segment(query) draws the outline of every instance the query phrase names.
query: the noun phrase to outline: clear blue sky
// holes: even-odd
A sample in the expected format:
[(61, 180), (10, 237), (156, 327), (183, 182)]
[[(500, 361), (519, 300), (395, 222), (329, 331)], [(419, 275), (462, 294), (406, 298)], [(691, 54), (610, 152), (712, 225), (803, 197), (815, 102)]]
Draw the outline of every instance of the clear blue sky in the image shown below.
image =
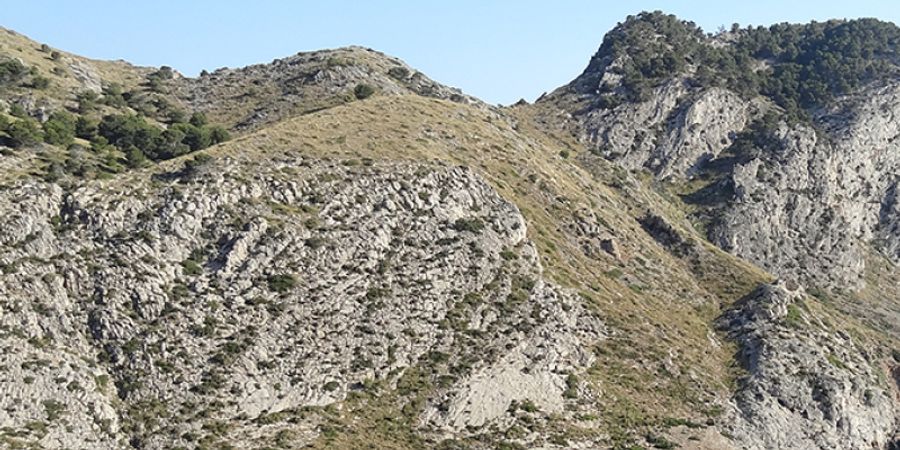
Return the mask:
[(54, 47), (97, 59), (124, 59), (139, 65), (169, 65), (192, 77), (203, 70), (265, 62), (302, 51), (358, 44), (399, 57), (440, 82), (458, 87), (489, 102), (507, 104), (522, 98), (530, 100), (571, 80), (583, 69), (608, 30), (630, 13), (659, 9), (697, 23), (708, 31), (734, 23), (764, 25), (779, 22), (804, 22), (834, 18), (875, 17), (895, 22), (900, 21), (900, 8), (896, 0), (786, 1), (759, 0), (729, 1), (625, 1), (535, 0), (379, 1), (320, 0), (316, 1), (188, 1), (76, 1), (8, 0), (0, 8), (0, 24)]

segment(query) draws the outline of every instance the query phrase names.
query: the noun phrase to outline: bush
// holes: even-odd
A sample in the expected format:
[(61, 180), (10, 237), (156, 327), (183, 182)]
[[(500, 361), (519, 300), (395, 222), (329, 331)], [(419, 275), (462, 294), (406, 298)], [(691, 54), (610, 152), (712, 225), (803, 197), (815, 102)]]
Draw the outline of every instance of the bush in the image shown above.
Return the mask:
[(103, 88), (103, 103), (114, 108), (123, 108), (129, 105), (128, 104), (125, 98), (121, 85), (113, 83), (108, 85)]
[(98, 94), (92, 91), (83, 91), (76, 94), (76, 100), (78, 104), (78, 112), (82, 114), (86, 114), (91, 112), (96, 109), (96, 103), (99, 97)]
[(230, 134), (224, 127), (216, 125), (217, 126), (209, 126), (209, 132), (210, 144), (213, 145), (230, 140)]
[(41, 130), (36, 120), (29, 118), (23, 118), (9, 125), (6, 130), (14, 147), (32, 146), (38, 144), (42, 139)]
[(357, 99), (361, 100), (369, 97), (375, 93), (375, 88), (368, 84), (358, 84), (354, 89), (354, 94)]
[(200, 112), (196, 112), (191, 115), (189, 122), (192, 125), (196, 127), (202, 127), (207, 125), (208, 121), (204, 113)]
[(294, 276), (290, 274), (281, 274), (270, 276), (267, 281), (269, 289), (274, 292), (283, 293), (287, 292), (295, 287), (296, 283), (296, 280)]
[(133, 146), (129, 146), (124, 150), (126, 162), (126, 165), (130, 168), (140, 168), (146, 166), (149, 162), (149, 161), (143, 152), (140, 151), (137, 147)]
[(460, 218), (454, 222), (453, 229), (459, 232), (470, 232), (477, 233), (482, 231), (486, 227), (483, 221), (477, 218), (470, 219)]
[(52, 51), (50, 56), (53, 61), (58, 61), (60, 60), (62, 56), (60, 52), (58, 51)]
[(0, 62), (0, 85), (6, 86), (16, 84), (29, 73), (29, 70), (21, 63), (17, 60), (8, 60)]
[(75, 135), (80, 138), (87, 140), (92, 141), (97, 137), (98, 125), (97, 121), (84, 116), (78, 116), (75, 123)]
[(50, 117), (43, 125), (44, 137), (44, 141), (53, 145), (67, 146), (73, 142), (76, 132), (76, 118), (71, 114), (63, 111), (53, 112)]
[(29, 118), (27, 111), (21, 105), (13, 103), (9, 108), (9, 114), (15, 117), (24, 119), (25, 118)]
[(399, 67), (394, 67), (388, 70), (388, 75), (395, 79), (403, 81), (409, 77), (410, 73), (408, 69), (404, 67), (398, 66)]
[(41, 90), (45, 89), (49, 87), (50, 81), (47, 77), (40, 76), (33, 77), (30, 85), (32, 89), (37, 89)]

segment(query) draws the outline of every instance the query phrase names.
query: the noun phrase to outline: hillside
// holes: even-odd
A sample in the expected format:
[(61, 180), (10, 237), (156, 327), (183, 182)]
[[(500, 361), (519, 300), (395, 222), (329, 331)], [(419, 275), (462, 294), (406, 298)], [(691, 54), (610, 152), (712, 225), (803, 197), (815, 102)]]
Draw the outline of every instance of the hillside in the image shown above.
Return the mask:
[[(878, 68), (830, 87), (813, 102), (787, 103), (764, 72), (746, 91), (724, 73), (697, 74), (697, 54), (747, 53), (747, 65), (790, 65), (787, 53), (763, 57), (762, 30), (738, 30), (710, 37), (671, 16), (650, 13), (631, 18), (609, 33), (583, 75), (534, 104), (497, 109), (427, 78), (394, 58), (358, 47), (301, 54), (264, 64), (186, 78), (167, 68), (144, 68), (48, 53), (40, 44), (5, 30), (0, 61), (18, 61), (25, 69), (0, 89), (7, 124), (35, 122), (37, 140), (22, 142), (6, 127), (7, 147), (0, 158), (0, 346), (0, 442), (11, 448), (890, 448), (900, 444), (900, 279), (896, 199), (897, 111), (892, 34), (885, 23), (849, 22), (875, 39), (859, 56)], [(83, 92), (95, 87), (72, 74), (76, 65), (90, 69), (99, 81), (94, 108), (82, 108)], [(80, 123), (97, 121), (97, 131), (66, 137), (64, 110)], [(831, 28), (797, 28), (796, 44), (809, 42), (808, 32), (833, 41)], [(675, 46), (645, 43), (646, 36), (664, 37)], [(644, 60), (673, 65), (656, 72)], [(34, 87), (35, 76), (48, 77), (48, 86)], [(83, 160), (96, 169), (68, 170)]]

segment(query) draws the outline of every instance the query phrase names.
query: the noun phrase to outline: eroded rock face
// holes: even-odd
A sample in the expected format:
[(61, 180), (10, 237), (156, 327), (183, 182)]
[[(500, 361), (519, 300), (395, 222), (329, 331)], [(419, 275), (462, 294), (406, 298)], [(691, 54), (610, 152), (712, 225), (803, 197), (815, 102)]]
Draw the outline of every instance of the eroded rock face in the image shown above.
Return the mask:
[(819, 121), (827, 134), (799, 125), (789, 127), (783, 124), (774, 135), (778, 145), (760, 152), (752, 159), (735, 167), (731, 175), (735, 198), (725, 210), (721, 221), (711, 231), (711, 239), (724, 248), (784, 276), (796, 276), (818, 286), (849, 286), (856, 289), (861, 288), (866, 245), (874, 243), (895, 259), (899, 234), (896, 227), (897, 216), (894, 197), (897, 170), (900, 166), (900, 121), (891, 119), (900, 108), (900, 84), (874, 89), (858, 96), (844, 99)]
[(793, 283), (781, 282), (762, 286), (740, 302), (720, 320), (720, 326), (740, 347), (740, 358), (747, 373), (741, 380), (724, 428), (745, 449), (793, 449), (838, 448), (857, 449), (888, 448), (900, 427), (898, 404), (893, 387), (889, 386), (876, 357), (833, 323), (813, 311), (805, 304), (803, 289)]
[(409, 370), (453, 373), (448, 384), (435, 394), (434, 403), (449, 405), (423, 419), (457, 431), (464, 426), (501, 424), (511, 401), (529, 399), (548, 411), (563, 412), (566, 375), (587, 369), (592, 360), (588, 348), (605, 334), (602, 324), (584, 309), (576, 296), (544, 280), (521, 214), (468, 168), (412, 165), (358, 166), (298, 158), (286, 158), (254, 169), (252, 180), (244, 177), (248, 166), (229, 159), (147, 180), (134, 180), (113, 185), (91, 184), (68, 194), (51, 185), (29, 183), (0, 193), (0, 205), (13, 213), (3, 217), (0, 289), (3, 362), (0, 425), (22, 434), (17, 439), (50, 447), (120, 448), (126, 442), (152, 449), (191, 444), (222, 419), (230, 424), (218, 437), (239, 445), (258, 446), (289, 426), (296, 445), (316, 437), (314, 420), (259, 426), (259, 420), (275, 413), (332, 404), (375, 379), (393, 382)]
[[(835, 101), (832, 106), (817, 113), (813, 126), (782, 123), (772, 133), (768, 146), (739, 155), (725, 154), (736, 138), (755, 119), (775, 107), (760, 99), (746, 100), (723, 88), (700, 89), (689, 87), (683, 80), (675, 78), (653, 90), (647, 101), (622, 104), (609, 109), (594, 106), (581, 109), (569, 119), (589, 148), (629, 169), (645, 169), (676, 184), (688, 180), (699, 172), (722, 171), (727, 180), (712, 188), (725, 197), (708, 232), (712, 242), (779, 275), (801, 280), (817, 286), (861, 288), (865, 269), (864, 256), (870, 243), (897, 261), (900, 241), (896, 195), (897, 174), (900, 162), (900, 83), (888, 83)], [(564, 105), (575, 83), (555, 93), (546, 101)], [(581, 102), (590, 102), (591, 93), (578, 93)]]
[(744, 128), (763, 106), (756, 102), (748, 102), (728, 90), (719, 88), (700, 90), (689, 88), (684, 80), (676, 78), (654, 90), (653, 95), (645, 102), (624, 104), (612, 109), (594, 109), (577, 119), (583, 132), (582, 138), (594, 151), (631, 169), (648, 169), (661, 178), (679, 178), (691, 175), (698, 166), (717, 156), (732, 143), (736, 133)]

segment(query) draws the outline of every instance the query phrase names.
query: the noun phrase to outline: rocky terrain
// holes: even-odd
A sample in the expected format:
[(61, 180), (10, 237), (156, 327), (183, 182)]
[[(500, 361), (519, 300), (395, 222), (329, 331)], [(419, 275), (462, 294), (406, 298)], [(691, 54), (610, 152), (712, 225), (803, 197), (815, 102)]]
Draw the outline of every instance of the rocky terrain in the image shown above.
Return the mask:
[[(305, 53), (263, 64), (184, 77), (168, 68), (138, 68), (122, 62), (94, 61), (49, 48), (6, 29), (0, 39), (0, 112), (3, 118), (0, 199), (0, 445), (11, 448), (516, 448), (893, 449), (900, 446), (900, 209), (897, 199), (900, 146), (900, 80), (880, 42), (868, 42), (871, 79), (851, 73), (824, 92), (811, 71), (794, 98), (782, 91), (781, 64), (795, 64), (793, 53), (766, 47), (782, 28), (733, 30), (710, 36), (671, 16), (644, 12), (615, 27), (579, 78), (534, 102), (499, 109), (431, 80), (397, 59), (360, 47)], [(891, 37), (896, 27), (855, 21), (789, 27), (798, 47), (853, 45), (857, 27)], [(78, 117), (78, 131), (65, 138), (63, 109)], [(232, 136), (192, 145), (215, 125)], [(137, 117), (141, 120), (113, 130), (108, 116)], [(34, 140), (14, 124), (38, 123)], [(159, 129), (159, 137), (142, 140), (148, 126)]]

